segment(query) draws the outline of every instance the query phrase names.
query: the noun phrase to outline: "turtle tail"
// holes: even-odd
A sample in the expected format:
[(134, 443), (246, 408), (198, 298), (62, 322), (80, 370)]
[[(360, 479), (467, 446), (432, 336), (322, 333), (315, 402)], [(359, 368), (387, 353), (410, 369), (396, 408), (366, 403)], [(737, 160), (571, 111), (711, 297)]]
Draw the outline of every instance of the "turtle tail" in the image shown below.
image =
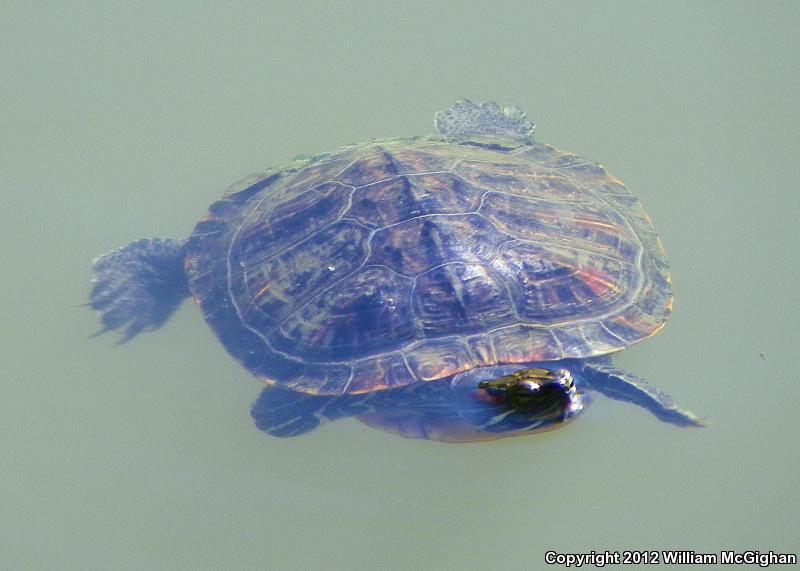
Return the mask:
[(110, 330), (120, 331), (123, 335), (121, 343), (128, 341), (141, 332), (157, 329), (164, 324), (189, 293), (187, 279), (183, 269), (183, 242), (170, 239), (151, 238), (137, 240), (123, 247), (99, 257), (94, 262), (89, 306), (102, 313), (101, 320), (103, 327), (95, 336)]

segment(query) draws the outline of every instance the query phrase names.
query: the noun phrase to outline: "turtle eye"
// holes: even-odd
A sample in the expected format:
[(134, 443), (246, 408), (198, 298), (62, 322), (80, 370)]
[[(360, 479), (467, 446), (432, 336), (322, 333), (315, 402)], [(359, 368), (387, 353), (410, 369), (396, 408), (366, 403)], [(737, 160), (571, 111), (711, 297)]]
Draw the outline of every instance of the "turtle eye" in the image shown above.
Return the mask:
[(513, 384), (510, 389), (511, 393), (523, 396), (535, 396), (541, 391), (541, 385), (534, 381), (524, 380)]
[(541, 403), (547, 391), (542, 391), (542, 385), (533, 381), (526, 380), (517, 382), (508, 389), (507, 394), (508, 402), (516, 409), (522, 411), (528, 411)]

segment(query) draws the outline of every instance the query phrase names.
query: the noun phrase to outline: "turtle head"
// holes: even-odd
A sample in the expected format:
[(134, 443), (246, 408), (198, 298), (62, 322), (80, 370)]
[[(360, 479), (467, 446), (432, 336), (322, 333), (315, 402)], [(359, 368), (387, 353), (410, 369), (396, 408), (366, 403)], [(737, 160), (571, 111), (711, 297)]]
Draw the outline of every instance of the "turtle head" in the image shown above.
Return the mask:
[(466, 410), (471, 422), (482, 431), (505, 435), (532, 433), (556, 428), (576, 418), (589, 404), (591, 396), (578, 390), (573, 372), (556, 362), (545, 368), (542, 364), (508, 365), (473, 370), (462, 374), (458, 382), (461, 386), (470, 388), (470, 405), (463, 407), (462, 416)]
[(523, 369), (497, 379), (478, 382), (478, 388), (486, 391), (491, 395), (502, 398), (515, 412), (543, 417), (560, 418), (561, 423), (581, 408), (581, 399), (570, 369)]
[(561, 369), (551, 370), (539, 368), (523, 369), (496, 379), (483, 381), (478, 384), (478, 388), (483, 389), (491, 394), (503, 397), (510, 406), (517, 411), (523, 413), (529, 413), (552, 409), (560, 410), (562, 414), (566, 413), (570, 407), (574, 405), (578, 395), (573, 377), (568, 369)]

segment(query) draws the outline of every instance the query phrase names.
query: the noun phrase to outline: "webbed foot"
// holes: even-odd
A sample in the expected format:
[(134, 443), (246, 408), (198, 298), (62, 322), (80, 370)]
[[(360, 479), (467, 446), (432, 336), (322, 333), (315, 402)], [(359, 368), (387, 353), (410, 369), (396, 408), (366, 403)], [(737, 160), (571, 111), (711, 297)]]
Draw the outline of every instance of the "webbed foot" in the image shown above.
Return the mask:
[(189, 295), (186, 277), (183, 268), (183, 255), (182, 242), (168, 239), (142, 239), (97, 258), (93, 265), (92, 288), (89, 305), (102, 313), (101, 321), (104, 328), (97, 334), (116, 329), (124, 334), (121, 342), (126, 342), (143, 331), (156, 329), (165, 323), (183, 299)]
[(494, 137), (513, 140), (530, 141), (535, 127), (533, 123), (527, 119), (526, 114), (522, 109), (514, 106), (503, 107), (492, 101), (485, 101), (479, 104), (466, 99), (460, 99), (449, 108), (436, 113), (434, 120), (438, 132), (442, 135), (449, 137), (465, 138), (474, 137)]
[(610, 398), (634, 404), (646, 409), (662, 421), (685, 427), (689, 426), (698, 427), (708, 426), (709, 422), (688, 410), (679, 408), (667, 393), (651, 385), (641, 378), (606, 364), (587, 364), (584, 369), (588, 381), (592, 388)]

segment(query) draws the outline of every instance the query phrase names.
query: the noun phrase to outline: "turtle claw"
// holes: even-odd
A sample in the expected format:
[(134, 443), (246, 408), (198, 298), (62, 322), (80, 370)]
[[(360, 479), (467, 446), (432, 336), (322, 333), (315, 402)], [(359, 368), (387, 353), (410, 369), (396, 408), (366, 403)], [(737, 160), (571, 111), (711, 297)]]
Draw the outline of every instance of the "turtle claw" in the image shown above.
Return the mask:
[(103, 327), (97, 331), (86, 337), (87, 340), (97, 338), (111, 330), (109, 327)]
[(712, 423), (710, 419), (701, 417), (685, 409), (674, 408), (653, 413), (661, 420), (682, 427), (688, 427), (701, 428), (710, 426)]

